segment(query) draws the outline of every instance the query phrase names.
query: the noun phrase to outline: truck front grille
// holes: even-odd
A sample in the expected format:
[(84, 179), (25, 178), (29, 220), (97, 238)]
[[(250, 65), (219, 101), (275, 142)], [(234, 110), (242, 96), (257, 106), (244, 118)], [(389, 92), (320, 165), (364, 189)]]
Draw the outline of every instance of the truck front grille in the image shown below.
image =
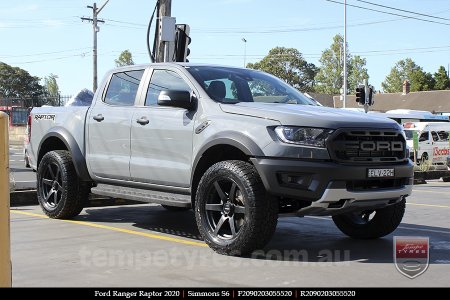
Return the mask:
[(330, 150), (330, 154), (334, 160), (341, 162), (358, 163), (385, 163), (402, 162), (406, 160), (406, 142), (401, 132), (393, 130), (339, 130), (328, 144)]

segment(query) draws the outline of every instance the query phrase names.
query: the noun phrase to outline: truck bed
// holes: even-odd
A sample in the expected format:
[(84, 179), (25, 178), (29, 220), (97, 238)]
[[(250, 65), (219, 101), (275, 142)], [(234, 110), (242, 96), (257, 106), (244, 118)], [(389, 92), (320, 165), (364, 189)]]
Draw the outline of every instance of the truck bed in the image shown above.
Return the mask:
[(31, 112), (31, 135), (29, 147), (30, 164), (33, 169), (36, 169), (37, 157), (39, 149), (40, 143), (43, 139), (44, 136), (50, 132), (54, 132), (56, 129), (60, 128), (70, 133), (78, 145), (80, 150), (84, 152), (85, 148), (84, 138), (85, 132), (85, 121), (89, 106), (69, 106), (67, 107), (45, 107), (33, 108)]

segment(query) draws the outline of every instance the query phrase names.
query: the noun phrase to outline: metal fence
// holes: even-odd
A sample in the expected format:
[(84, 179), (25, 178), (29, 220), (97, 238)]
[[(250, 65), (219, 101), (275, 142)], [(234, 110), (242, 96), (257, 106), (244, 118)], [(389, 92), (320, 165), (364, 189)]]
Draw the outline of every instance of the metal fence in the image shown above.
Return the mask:
[(29, 99), (13, 98), (0, 98), (0, 110), (8, 114), (10, 121), (10, 126), (22, 126), (27, 124), (27, 119), (30, 112), (33, 107), (39, 107), (44, 105), (57, 106), (64, 106), (71, 97), (72, 96), (60, 96), (56, 97), (46, 97)]
[(67, 95), (61, 95), (56, 97), (50, 97), (28, 98), (24, 99), (22, 98), (0, 98), (0, 107), (17, 107), (26, 108), (39, 107), (44, 105), (57, 106), (64, 106), (71, 97)]

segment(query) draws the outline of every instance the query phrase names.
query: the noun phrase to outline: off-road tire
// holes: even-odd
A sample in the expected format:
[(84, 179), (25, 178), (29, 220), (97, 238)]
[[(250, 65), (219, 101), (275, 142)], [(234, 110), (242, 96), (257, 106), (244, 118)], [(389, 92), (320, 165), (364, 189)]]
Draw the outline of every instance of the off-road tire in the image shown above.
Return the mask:
[(369, 221), (364, 221), (363, 215), (371, 213), (368, 211), (357, 213), (347, 213), (333, 216), (332, 218), (336, 226), (345, 234), (356, 239), (376, 239), (387, 235), (393, 232), (398, 227), (402, 220), (405, 210), (405, 200), (403, 199), (397, 203), (377, 210), (375, 210), (375, 215)]
[[(195, 213), (198, 229), (207, 244), (218, 253), (227, 255), (240, 256), (250, 253), (265, 246), (271, 238), (276, 228), (278, 216), (278, 201), (266, 193), (263, 183), (254, 166), (247, 162), (235, 160), (217, 162), (205, 172), (199, 183), (195, 200)], [(222, 217), (224, 220), (219, 227)]]
[(60, 219), (72, 218), (78, 215), (83, 209), (88, 200), (90, 189), (89, 183), (80, 181), (78, 177), (69, 151), (61, 150), (57, 150), (46, 153), (39, 164), (37, 172), (37, 192), (39, 204), (46, 215), (51, 218)]

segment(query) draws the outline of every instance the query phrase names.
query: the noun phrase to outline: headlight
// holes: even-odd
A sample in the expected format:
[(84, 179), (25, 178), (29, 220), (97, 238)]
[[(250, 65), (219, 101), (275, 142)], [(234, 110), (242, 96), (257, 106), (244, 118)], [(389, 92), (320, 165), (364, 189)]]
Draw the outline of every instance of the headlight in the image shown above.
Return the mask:
[(330, 135), (334, 130), (327, 129), (315, 128), (301, 127), (283, 126), (279, 126), (274, 129), (280, 140), (286, 143), (300, 145), (310, 147), (322, 148), (326, 148), (325, 142)]

